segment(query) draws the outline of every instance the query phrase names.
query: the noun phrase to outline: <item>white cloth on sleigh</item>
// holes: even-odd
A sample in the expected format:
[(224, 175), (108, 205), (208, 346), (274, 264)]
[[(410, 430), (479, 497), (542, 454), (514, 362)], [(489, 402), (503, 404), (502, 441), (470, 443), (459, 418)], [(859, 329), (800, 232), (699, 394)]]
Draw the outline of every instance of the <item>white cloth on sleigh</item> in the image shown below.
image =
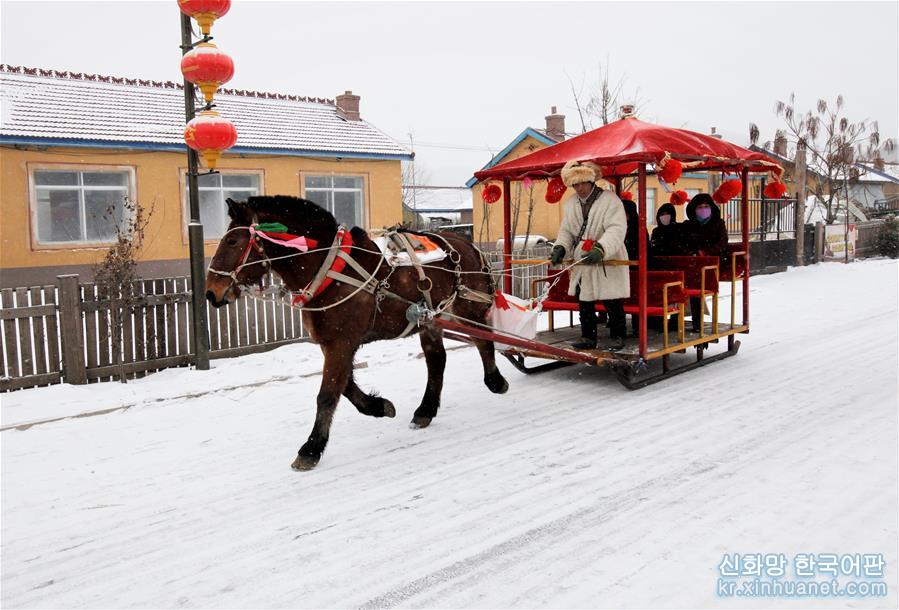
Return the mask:
[[(412, 261), (410, 256), (403, 247), (392, 240), (388, 234), (377, 236), (372, 236), (372, 239), (384, 255), (387, 262), (391, 267), (402, 266), (412, 266)], [(424, 264), (444, 260), (448, 254), (433, 241), (424, 236), (408, 233), (405, 235), (412, 239), (414, 244), (416, 244), (415, 253), (420, 264)]]

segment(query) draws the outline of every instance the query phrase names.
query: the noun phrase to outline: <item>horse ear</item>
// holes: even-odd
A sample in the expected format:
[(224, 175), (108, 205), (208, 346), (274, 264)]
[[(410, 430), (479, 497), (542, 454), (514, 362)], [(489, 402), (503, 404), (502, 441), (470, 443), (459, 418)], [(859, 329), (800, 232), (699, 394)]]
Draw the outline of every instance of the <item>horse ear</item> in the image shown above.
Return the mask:
[(228, 207), (228, 211), (229, 217), (233, 220), (238, 221), (243, 218), (243, 214), (245, 203), (236, 201), (230, 198), (226, 198), (226, 203)]

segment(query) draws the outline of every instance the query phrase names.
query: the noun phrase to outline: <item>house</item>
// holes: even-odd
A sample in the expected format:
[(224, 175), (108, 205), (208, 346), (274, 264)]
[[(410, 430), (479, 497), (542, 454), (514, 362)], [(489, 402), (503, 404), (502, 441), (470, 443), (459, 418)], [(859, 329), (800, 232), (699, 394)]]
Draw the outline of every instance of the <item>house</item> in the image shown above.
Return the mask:
[[(187, 209), (185, 180), (187, 160), (183, 141), (184, 105), (182, 84), (1, 65), (0, 72), (2, 95), (0, 207), (3, 221), (0, 232), (0, 281), (4, 287), (51, 283), (58, 274), (78, 273), (87, 280), (115, 233), (105, 211), (121, 212), (124, 197), (137, 202), (145, 211), (152, 210), (138, 272), (145, 278), (188, 274)], [(200, 209), (206, 241), (206, 257), (211, 256), (228, 223), (225, 198), (242, 199), (255, 194), (285, 194), (313, 199), (334, 213), (342, 223), (370, 228), (394, 225), (402, 220), (401, 161), (413, 158), (409, 152), (360, 116), (360, 97), (348, 91), (332, 99), (223, 88), (216, 97), (217, 110), (235, 123), (239, 136), (236, 146), (222, 156), (218, 173), (199, 177)]]
[(470, 188), (466, 187), (440, 186), (419, 186), (403, 185), (404, 199), (409, 210), (417, 214), (423, 219), (429, 222), (431, 229), (446, 225), (467, 224), (472, 224), (472, 193)]
[[(545, 199), (547, 180), (513, 182), (511, 186), (512, 235), (539, 234), (555, 239), (562, 219), (562, 205), (548, 203)], [(563, 141), (571, 135), (565, 131), (565, 115), (559, 114), (556, 107), (552, 107), (549, 115), (545, 116), (545, 128), (527, 127), (521, 132), (487, 164), (479, 169), (486, 169), (501, 163), (513, 160)], [(475, 239), (481, 243), (482, 247), (489, 248), (502, 236), (502, 201), (487, 205), (482, 198), (483, 185), (473, 178), (465, 184), (471, 189), (474, 206), (473, 222)], [(649, 227), (654, 226), (657, 207), (669, 201), (671, 186), (663, 184), (654, 175), (647, 176), (646, 211)], [(702, 192), (711, 192), (706, 174), (685, 173), (673, 188), (679, 190), (685, 190), (690, 197)], [(636, 179), (625, 180), (622, 191), (631, 191), (636, 202), (638, 196)], [(685, 206), (678, 206), (678, 221), (684, 220)], [(528, 219), (530, 219), (530, 231), (528, 231)]]

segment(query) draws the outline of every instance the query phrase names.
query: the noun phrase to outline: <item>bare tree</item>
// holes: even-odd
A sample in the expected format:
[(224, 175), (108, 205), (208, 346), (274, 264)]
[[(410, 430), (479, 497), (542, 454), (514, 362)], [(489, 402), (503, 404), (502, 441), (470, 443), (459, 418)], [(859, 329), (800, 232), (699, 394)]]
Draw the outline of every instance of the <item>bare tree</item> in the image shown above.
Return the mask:
[(430, 182), (430, 176), (422, 164), (414, 161), (401, 161), (401, 167), (403, 218), (403, 224), (417, 229), (423, 224), (423, 220), (416, 210), (423, 201), (420, 201), (420, 188)]
[(118, 378), (123, 383), (128, 382), (124, 368), (123, 349), (123, 335), (125, 326), (131, 323), (131, 315), (135, 301), (134, 286), (136, 278), (137, 263), (145, 241), (146, 231), (155, 210), (155, 200), (149, 209), (145, 209), (133, 200), (125, 197), (121, 211), (114, 206), (107, 208), (102, 216), (104, 221), (115, 226), (115, 241), (105, 253), (103, 258), (94, 268), (94, 277), (101, 295), (108, 299), (110, 307), (110, 314), (107, 321), (112, 347), (114, 363), (118, 368)]
[(611, 60), (607, 54), (605, 62), (599, 62), (597, 66), (597, 77), (596, 82), (587, 87), (588, 91), (585, 96), (583, 80), (580, 90), (576, 89), (571, 78), (569, 78), (573, 99), (580, 118), (583, 132), (609, 123), (617, 119), (620, 106), (626, 103), (634, 106), (634, 112), (638, 113), (646, 107), (647, 102), (640, 93), (639, 87), (630, 92), (625, 91), (626, 75), (621, 75), (616, 79), (612, 77)]
[[(842, 206), (847, 209), (849, 201), (849, 186), (857, 182), (866, 170), (859, 162), (879, 160), (884, 153), (893, 152), (896, 142), (891, 139), (881, 140), (877, 122), (866, 119), (856, 122), (850, 121), (843, 113), (843, 95), (838, 95), (833, 105), (819, 98), (815, 109), (802, 112), (795, 107), (795, 95), (791, 93), (787, 102), (776, 101), (775, 114), (783, 120), (784, 128), (776, 131), (774, 141), (764, 142), (763, 147), (788, 158), (788, 147), (795, 149), (798, 144), (804, 144), (807, 151), (807, 167), (815, 176), (810, 189), (816, 200), (824, 208), (826, 224), (831, 224), (835, 222)], [(760, 135), (758, 126), (752, 122), (750, 126), (750, 140), (754, 145), (758, 142)]]

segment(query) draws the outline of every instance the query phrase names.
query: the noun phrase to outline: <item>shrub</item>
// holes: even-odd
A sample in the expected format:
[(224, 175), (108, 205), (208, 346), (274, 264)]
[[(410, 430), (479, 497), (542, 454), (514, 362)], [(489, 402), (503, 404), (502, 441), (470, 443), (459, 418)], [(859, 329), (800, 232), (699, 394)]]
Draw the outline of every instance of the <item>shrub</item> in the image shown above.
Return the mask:
[(882, 226), (875, 241), (875, 249), (878, 254), (892, 258), (899, 258), (899, 222), (894, 218), (888, 218)]

